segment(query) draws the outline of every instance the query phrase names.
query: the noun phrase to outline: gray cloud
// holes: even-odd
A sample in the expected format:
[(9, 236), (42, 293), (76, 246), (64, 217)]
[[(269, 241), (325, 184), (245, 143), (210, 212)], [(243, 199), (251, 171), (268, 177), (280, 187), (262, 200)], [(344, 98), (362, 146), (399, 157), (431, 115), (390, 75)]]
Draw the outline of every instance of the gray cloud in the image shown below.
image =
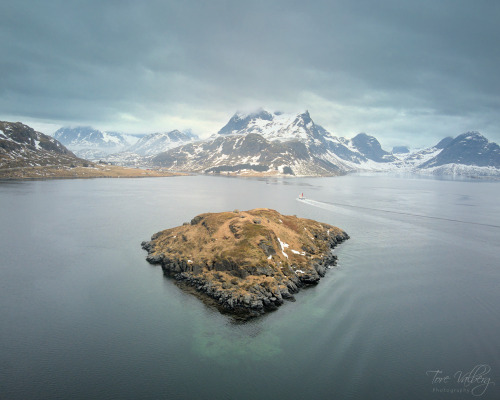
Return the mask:
[(499, 29), (500, 7), (496, 2), (442, 1), (403, 2), (399, 1), (315, 1), (311, 3), (294, 1), (91, 1), (19, 1), (0, 4), (0, 55), (0, 118), (13, 117), (47, 126), (84, 123), (107, 129), (140, 132), (192, 127), (199, 134), (211, 133), (221, 127), (235, 110), (261, 106), (293, 112), (308, 108), (314, 120), (336, 134), (348, 136), (364, 131), (376, 135), (387, 147), (397, 144), (423, 145), (432, 144), (444, 136), (455, 135), (467, 130), (480, 130), (492, 140), (500, 141), (500, 79), (497, 70), (500, 65)]

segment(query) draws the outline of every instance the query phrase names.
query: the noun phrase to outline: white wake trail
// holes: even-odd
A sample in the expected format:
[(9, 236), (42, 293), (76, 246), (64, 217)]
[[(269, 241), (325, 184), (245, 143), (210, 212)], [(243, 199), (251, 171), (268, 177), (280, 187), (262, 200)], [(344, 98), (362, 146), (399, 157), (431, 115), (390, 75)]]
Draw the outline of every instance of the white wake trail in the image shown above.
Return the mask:
[(418, 214), (394, 210), (390, 210), (374, 208), (342, 203), (327, 202), (323, 202), (315, 200), (309, 199), (303, 199), (301, 201), (312, 206), (332, 211), (338, 210), (340, 206), (340, 208), (346, 208), (357, 209), (365, 211), (385, 213), (415, 217), (419, 218), (423, 218), (437, 220), (466, 224), (484, 226), (496, 228), (500, 228), (500, 225), (490, 224), (470, 221), (466, 221), (437, 216), (426, 215), (422, 214)]

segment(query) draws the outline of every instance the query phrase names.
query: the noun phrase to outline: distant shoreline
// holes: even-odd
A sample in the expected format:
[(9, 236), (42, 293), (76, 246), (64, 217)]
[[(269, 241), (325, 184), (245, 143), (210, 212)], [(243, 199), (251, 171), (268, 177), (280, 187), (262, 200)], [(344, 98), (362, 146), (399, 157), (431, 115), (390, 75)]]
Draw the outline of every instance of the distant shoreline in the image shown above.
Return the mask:
[(0, 180), (37, 180), (60, 179), (81, 179), (104, 178), (129, 178), (186, 176), (187, 174), (156, 170), (149, 170), (123, 167), (108, 165), (102, 165), (97, 164), (86, 167), (75, 167), (73, 168), (65, 166), (53, 167), (24, 167), (0, 169)]

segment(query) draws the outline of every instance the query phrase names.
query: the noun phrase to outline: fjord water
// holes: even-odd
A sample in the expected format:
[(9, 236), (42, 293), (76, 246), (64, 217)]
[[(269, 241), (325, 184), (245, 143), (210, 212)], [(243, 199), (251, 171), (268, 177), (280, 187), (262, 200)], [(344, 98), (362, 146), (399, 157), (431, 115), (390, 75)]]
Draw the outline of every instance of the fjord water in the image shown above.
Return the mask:
[[(167, 178), (32, 181), (0, 183), (0, 399), (366, 399), (413, 399), (500, 398), (500, 201), (500, 183), (391, 177), (382, 175), (305, 179), (239, 179), (199, 176)], [(182, 224), (199, 213), (264, 207), (337, 225), (347, 231), (352, 238), (335, 249), (340, 261), (316, 286), (299, 292), (296, 302), (287, 302), (277, 311), (245, 323), (237, 323), (178, 288), (172, 280), (164, 278), (160, 268), (149, 265), (139, 244), (157, 231)], [(307, 200), (296, 200), (303, 191)]]

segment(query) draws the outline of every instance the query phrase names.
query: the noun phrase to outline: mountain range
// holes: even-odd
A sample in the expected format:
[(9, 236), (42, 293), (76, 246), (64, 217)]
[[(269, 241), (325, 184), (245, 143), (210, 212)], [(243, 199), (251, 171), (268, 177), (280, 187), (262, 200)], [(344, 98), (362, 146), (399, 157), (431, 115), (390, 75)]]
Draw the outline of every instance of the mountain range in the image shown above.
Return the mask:
[(181, 132), (177, 130), (161, 133), (129, 135), (116, 132), (107, 132), (98, 130), (88, 126), (79, 126), (77, 127), (65, 127), (61, 128), (54, 133), (54, 138), (59, 141), (73, 151), (77, 155), (84, 158), (95, 161), (102, 159), (107, 159), (111, 154), (122, 153), (130, 157), (137, 158), (137, 156), (151, 156), (168, 150), (174, 147), (200, 139), (189, 131), (185, 132)]
[(79, 156), (91, 160), (104, 160), (119, 165), (154, 168), (197, 173), (223, 173), (239, 175), (251, 174), (270, 175), (324, 176), (367, 171), (394, 171), (441, 175), (500, 176), (500, 147), (495, 143), (490, 142), (478, 132), (468, 132), (455, 137), (448, 137), (431, 147), (412, 152), (405, 146), (395, 147), (392, 152), (385, 151), (376, 138), (365, 133), (361, 133), (352, 138), (336, 137), (314, 122), (307, 111), (297, 114), (272, 113), (261, 109), (252, 113), (237, 113), (216, 133), (203, 141), (189, 131), (182, 132), (175, 130), (168, 132), (134, 136), (111, 132), (103, 132), (90, 127), (60, 128), (52, 138), (20, 123), (2, 122), (0, 140), (1, 163), (12, 165), (18, 160), (25, 164), (28, 157), (32, 163), (39, 165), (47, 164), (47, 150), (59, 151), (62, 158), (79, 159), (62, 144), (66, 145)]
[(158, 154), (150, 159), (151, 163), (156, 166), (169, 169), (200, 173), (230, 173), (243, 174), (247, 173), (304, 175), (322, 176), (362, 171), (399, 171), (436, 174), (448, 174), (477, 176), (486, 175), (500, 175), (500, 154), (498, 145), (490, 142), (478, 132), (468, 132), (453, 138), (445, 138), (432, 147), (410, 153), (407, 148), (402, 148), (397, 152), (386, 152), (375, 137), (361, 133), (350, 139), (334, 136), (321, 126), (314, 123), (308, 111), (297, 115), (278, 113), (271, 114), (263, 109), (250, 114), (236, 113), (225, 126), (207, 140), (190, 143)]
[(110, 165), (105, 162), (94, 163), (76, 156), (55, 138), (36, 131), (32, 128), (20, 122), (12, 122), (0, 121), (0, 180), (23, 179), (83, 178), (112, 177), (147, 177), (172, 176), (171, 172), (146, 170), (134, 168), (126, 168)]

